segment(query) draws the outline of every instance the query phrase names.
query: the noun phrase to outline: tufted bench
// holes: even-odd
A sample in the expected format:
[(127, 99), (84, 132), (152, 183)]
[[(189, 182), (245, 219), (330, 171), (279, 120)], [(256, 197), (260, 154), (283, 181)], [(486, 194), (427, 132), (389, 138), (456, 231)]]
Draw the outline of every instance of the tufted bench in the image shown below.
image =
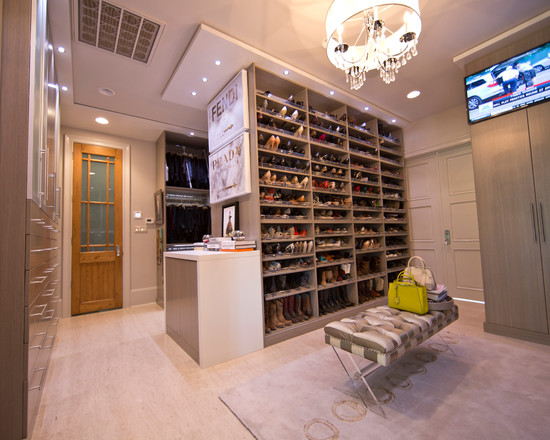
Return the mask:
[(459, 318), (456, 304), (451, 309), (440, 311), (430, 311), (424, 315), (419, 315), (394, 309), (387, 306), (381, 306), (369, 309), (353, 317), (330, 323), (325, 326), (325, 342), (331, 345), (363, 401), (366, 405), (349, 372), (339, 355), (335, 347), (364, 358), (374, 363), (361, 371), (351, 356), (350, 358), (357, 371), (355, 378), (361, 378), (378, 405), (379, 403), (365, 379), (366, 376), (382, 366), (387, 366), (396, 361), (408, 351), (417, 346)]

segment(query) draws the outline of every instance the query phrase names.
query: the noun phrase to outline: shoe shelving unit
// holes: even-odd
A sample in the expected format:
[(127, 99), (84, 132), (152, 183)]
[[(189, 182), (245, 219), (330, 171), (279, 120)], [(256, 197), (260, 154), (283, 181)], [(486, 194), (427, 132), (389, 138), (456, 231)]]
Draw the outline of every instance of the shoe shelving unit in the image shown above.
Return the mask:
[(354, 109), (318, 92), (301, 86), (253, 65), (248, 69), (251, 122), (252, 197), (259, 196), (258, 214), (260, 230), (253, 233), (258, 234), (262, 256), (265, 335), (264, 344), (268, 346), (323, 326), (330, 321), (355, 314), (360, 310), (386, 303), (387, 286), (406, 265), (410, 255), (404, 184), (403, 142), (401, 129), (364, 112)]

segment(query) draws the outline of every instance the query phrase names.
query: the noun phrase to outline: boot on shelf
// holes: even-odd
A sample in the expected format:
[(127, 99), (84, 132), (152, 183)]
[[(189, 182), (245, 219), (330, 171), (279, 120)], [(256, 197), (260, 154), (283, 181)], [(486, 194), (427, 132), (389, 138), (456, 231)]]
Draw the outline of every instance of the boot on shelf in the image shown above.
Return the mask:
[(276, 328), (282, 328), (285, 326), (283, 322), (280, 321), (277, 312), (277, 305), (275, 300), (273, 300), (268, 302), (269, 304), (269, 314), (271, 322), (274, 326)]
[(319, 315), (323, 315), (327, 313), (326, 304), (326, 291), (318, 291), (319, 311)]
[(320, 285), (325, 286), (327, 284), (326, 275), (326, 271), (322, 270), (324, 271), (321, 271), (321, 279), (319, 283)]
[(294, 322), (291, 317), (289, 311), (289, 297), (284, 297), (283, 300), (283, 316), (286, 321), (289, 321)]
[(307, 320), (308, 318), (302, 311), (302, 301), (301, 296), (302, 295), (298, 294), (294, 296), (295, 306), (294, 310), (299, 320), (302, 321)]
[(265, 333), (268, 334), (272, 332), (271, 328), (273, 324), (271, 322), (269, 315), (269, 310), (267, 301), (265, 301), (264, 303), (264, 307), (265, 327)]
[(306, 315), (308, 319), (312, 317), (313, 316), (313, 312), (311, 302), (310, 294), (308, 293), (303, 293), (302, 296), (302, 310), (304, 314), (305, 315)]
[(277, 317), (281, 323), (285, 326), (289, 326), (293, 323), (290, 321), (285, 319), (283, 315), (283, 299), (274, 300), (276, 301), (276, 309)]
[(339, 286), (339, 296), (343, 305), (344, 308), (350, 307), (354, 305), (352, 301), (350, 301), (347, 291), (346, 286)]
[(296, 323), (300, 321), (295, 312), (295, 303), (294, 296), (289, 296), (288, 299), (288, 311), (290, 319), (292, 323)]

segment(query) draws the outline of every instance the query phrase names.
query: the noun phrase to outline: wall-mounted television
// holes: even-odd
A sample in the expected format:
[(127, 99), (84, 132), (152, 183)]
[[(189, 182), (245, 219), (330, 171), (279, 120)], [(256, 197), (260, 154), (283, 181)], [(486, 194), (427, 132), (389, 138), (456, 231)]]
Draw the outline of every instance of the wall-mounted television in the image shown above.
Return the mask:
[(542, 45), (517, 55), (474, 74), (465, 77), (465, 86), (469, 123), (474, 123), (512, 111), (542, 102), (550, 99), (550, 41)]

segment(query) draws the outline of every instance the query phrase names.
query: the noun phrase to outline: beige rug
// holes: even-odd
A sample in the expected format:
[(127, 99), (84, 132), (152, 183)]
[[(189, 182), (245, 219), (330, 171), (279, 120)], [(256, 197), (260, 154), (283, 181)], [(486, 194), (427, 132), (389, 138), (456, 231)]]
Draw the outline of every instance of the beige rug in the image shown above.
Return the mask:
[(257, 439), (266, 440), (306, 439), (310, 440), (347, 439), (446, 439), (550, 439), (550, 367), (536, 378), (530, 374), (530, 366), (537, 362), (549, 363), (548, 355), (525, 349), (519, 344), (495, 343), (445, 330), (440, 332), (456, 355), (436, 336), (410, 352), (395, 364), (378, 370), (368, 379), (382, 405), (386, 418), (382, 417), (380, 410), (371, 399), (366, 410), (330, 346), (220, 394), (220, 398)]

